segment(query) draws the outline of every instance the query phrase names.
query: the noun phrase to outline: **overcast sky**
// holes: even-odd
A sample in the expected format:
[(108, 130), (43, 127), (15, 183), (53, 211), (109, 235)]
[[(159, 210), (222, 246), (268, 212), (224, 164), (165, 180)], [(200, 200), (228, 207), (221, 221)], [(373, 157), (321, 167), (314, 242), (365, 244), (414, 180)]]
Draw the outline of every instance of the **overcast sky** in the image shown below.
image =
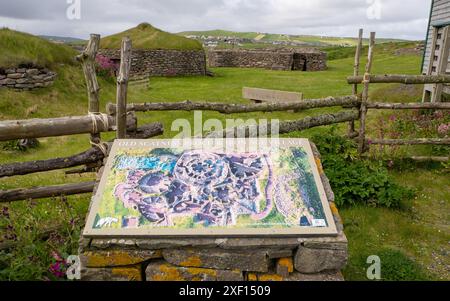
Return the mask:
[[(0, 0), (0, 26), (36, 34), (54, 35), (87, 38), (90, 33), (98, 33), (103, 36), (122, 31), (143, 22), (148, 22), (166, 31), (173, 32), (193, 30), (226, 29), (236, 31), (250, 31), (276, 33), (340, 36), (355, 36), (359, 27), (363, 27), (367, 31), (376, 31), (378, 37), (412, 39), (416, 40), (425, 39), (431, 0), (224, 0), (36, 0)], [(69, 10), (69, 18), (67, 13), (70, 3), (80, 2), (80, 19), (76, 19), (78, 10)]]

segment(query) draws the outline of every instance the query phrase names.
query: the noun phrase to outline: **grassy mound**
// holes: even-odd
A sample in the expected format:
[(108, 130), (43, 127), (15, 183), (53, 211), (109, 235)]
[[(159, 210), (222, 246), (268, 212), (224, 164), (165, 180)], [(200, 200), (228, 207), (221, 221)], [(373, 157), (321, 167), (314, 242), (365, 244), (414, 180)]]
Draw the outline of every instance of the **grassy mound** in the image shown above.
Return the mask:
[(121, 47), (121, 42), (123, 37), (128, 36), (132, 41), (132, 47), (138, 49), (162, 49), (185, 50), (202, 50), (202, 45), (197, 41), (166, 32), (156, 28), (147, 23), (142, 23), (136, 27), (117, 34), (112, 35), (101, 39), (100, 47), (108, 49), (116, 49)]
[(0, 30), (0, 47), (1, 51), (0, 60), (0, 66), (5, 68), (17, 66), (23, 64), (31, 64), (50, 68), (58, 64), (70, 64), (74, 63), (74, 58), (77, 54), (75, 50), (67, 46), (53, 43), (41, 38), (28, 34), (4, 28)]

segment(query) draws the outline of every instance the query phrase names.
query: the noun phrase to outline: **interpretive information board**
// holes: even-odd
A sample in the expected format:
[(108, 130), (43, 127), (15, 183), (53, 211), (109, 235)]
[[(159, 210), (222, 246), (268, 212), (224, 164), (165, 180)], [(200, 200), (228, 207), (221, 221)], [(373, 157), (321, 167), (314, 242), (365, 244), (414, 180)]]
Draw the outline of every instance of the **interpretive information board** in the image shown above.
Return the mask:
[[(337, 235), (336, 228), (308, 139), (277, 139), (277, 143), (271, 143), (258, 148), (258, 139), (216, 139), (177, 140), (173, 139), (161, 140), (151, 139), (147, 140), (116, 140), (113, 145), (92, 204), (84, 232), (84, 237), (166, 237), (189, 236), (245, 237), (315, 235)], [(242, 150), (242, 144), (252, 146), (253, 150)]]

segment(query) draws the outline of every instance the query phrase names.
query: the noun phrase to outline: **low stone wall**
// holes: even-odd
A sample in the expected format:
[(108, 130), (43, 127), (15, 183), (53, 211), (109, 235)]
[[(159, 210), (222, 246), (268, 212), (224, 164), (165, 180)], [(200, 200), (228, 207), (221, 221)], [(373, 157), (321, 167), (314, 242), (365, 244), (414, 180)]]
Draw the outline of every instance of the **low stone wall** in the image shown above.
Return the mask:
[(334, 195), (322, 167), (317, 149), (312, 144), (315, 157), (338, 230), (338, 236), (306, 236), (279, 238), (188, 238), (164, 239), (160, 238), (130, 239), (121, 238), (103, 239), (99, 238), (91, 239), (81, 237), (79, 251), (81, 263), (81, 280), (151, 281), (201, 281), (205, 280), (214, 281), (304, 281), (343, 280), (340, 270), (346, 266), (348, 255), (348, 242), (343, 230), (342, 221), (334, 203)]
[[(131, 77), (154, 76), (175, 76), (206, 75), (206, 56), (203, 50), (182, 51), (178, 50), (153, 50), (133, 49), (132, 54), (130, 75)], [(98, 53), (105, 56), (118, 63), (120, 62), (120, 50), (116, 49), (100, 49)]]
[(17, 90), (30, 90), (45, 87), (52, 85), (57, 75), (56, 73), (49, 70), (45, 68), (34, 67), (30, 68), (10, 68), (6, 69), (0, 68), (0, 88), (11, 88)]
[(254, 68), (262, 68), (276, 70), (284, 70), (288, 71), (292, 70), (305, 71), (319, 71), (327, 69), (326, 60), (326, 53), (314, 50), (307, 50), (303, 51), (295, 50), (288, 50), (283, 49), (279, 50), (212, 50), (208, 52), (208, 67), (231, 67)]

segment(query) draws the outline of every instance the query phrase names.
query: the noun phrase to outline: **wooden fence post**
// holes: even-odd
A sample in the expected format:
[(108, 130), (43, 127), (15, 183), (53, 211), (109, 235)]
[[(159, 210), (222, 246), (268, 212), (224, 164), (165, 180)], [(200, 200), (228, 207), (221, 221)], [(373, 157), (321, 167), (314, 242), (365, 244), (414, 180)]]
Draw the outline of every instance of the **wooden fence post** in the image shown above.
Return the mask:
[[(360, 63), (360, 59), (363, 43), (363, 29), (359, 29), (358, 39), (358, 43), (356, 49), (355, 55), (354, 70), (354, 76), (358, 76), (359, 74)], [(354, 137), (355, 129), (355, 123), (356, 122), (353, 121), (349, 122), (348, 131), (348, 137)], [(358, 92), (358, 85), (354, 83), (352, 94), (356, 96)]]
[(132, 43), (129, 37), (124, 37), (122, 41), (121, 50), (121, 58), (120, 69), (119, 74), (117, 80), (117, 92), (116, 99), (117, 111), (116, 115), (117, 133), (117, 139), (125, 139), (127, 131), (127, 125), (126, 121), (127, 117), (127, 89), (128, 85), (129, 75), (131, 64), (131, 47)]
[[(100, 108), (99, 101), (99, 87), (96, 75), (95, 66), (95, 60), (97, 52), (99, 48), (100, 40), (100, 35), (96, 34), (91, 34), (89, 42), (84, 51), (81, 55), (77, 56), (77, 60), (81, 62), (87, 86), (89, 103), (88, 104), (88, 113), (93, 114), (99, 113)], [(96, 144), (100, 143), (100, 133), (91, 133), (91, 142), (96, 143)]]
[[(359, 29), (358, 43), (355, 54), (354, 72), (354, 76), (358, 76), (359, 75), (360, 61), (361, 54), (363, 43), (363, 29)], [(358, 85), (356, 84), (354, 85), (353, 86), (353, 95), (357, 95), (358, 87)]]
[(364, 79), (363, 82), (364, 86), (362, 94), (362, 99), (360, 111), (360, 121), (359, 138), (359, 142), (358, 149), (360, 154), (364, 153), (366, 149), (366, 140), (365, 136), (366, 118), (367, 112), (368, 110), (367, 105), (369, 93), (370, 76), (373, 60), (373, 55), (375, 44), (375, 39), (376, 35), (375, 31), (370, 33), (370, 38), (368, 56), (368, 60), (365, 69)]

